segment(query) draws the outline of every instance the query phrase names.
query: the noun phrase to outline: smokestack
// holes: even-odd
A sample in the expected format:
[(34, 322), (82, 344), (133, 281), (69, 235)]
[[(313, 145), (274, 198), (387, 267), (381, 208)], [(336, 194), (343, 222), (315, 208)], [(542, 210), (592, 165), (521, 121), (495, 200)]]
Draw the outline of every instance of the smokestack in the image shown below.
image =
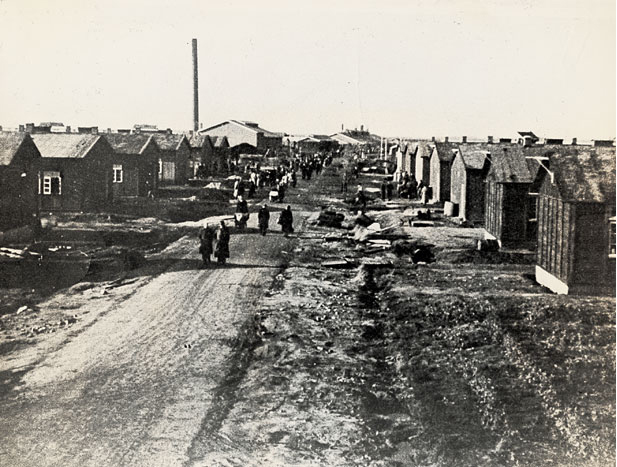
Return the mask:
[(463, 143), (467, 143), (467, 136), (462, 136), (462, 141)]
[(192, 42), (193, 73), (193, 110), (194, 130), (196, 133), (199, 129), (199, 116), (198, 93), (198, 70), (197, 47), (197, 39), (193, 37)]

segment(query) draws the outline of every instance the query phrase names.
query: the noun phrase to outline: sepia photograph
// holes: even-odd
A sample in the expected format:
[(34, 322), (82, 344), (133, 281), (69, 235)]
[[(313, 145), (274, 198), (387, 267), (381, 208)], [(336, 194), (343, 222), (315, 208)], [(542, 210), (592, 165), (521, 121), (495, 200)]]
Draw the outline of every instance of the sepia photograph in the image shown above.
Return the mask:
[(316, 0), (312, 1), (250, 0), (0, 0), (0, 466), (13, 467), (379, 467), (603, 467), (616, 465), (616, 0)]

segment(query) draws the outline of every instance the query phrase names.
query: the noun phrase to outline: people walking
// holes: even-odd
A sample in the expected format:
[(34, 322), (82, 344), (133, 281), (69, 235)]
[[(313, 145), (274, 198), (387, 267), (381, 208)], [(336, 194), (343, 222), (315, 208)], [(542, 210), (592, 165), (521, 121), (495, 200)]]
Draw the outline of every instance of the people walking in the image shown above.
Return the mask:
[(264, 204), (262, 208), (258, 211), (258, 222), (259, 230), (262, 236), (265, 236), (269, 226), (270, 214), (268, 207)]
[(211, 256), (213, 252), (213, 243), (215, 234), (212, 228), (208, 224), (200, 231), (199, 236), (200, 244), (199, 251), (202, 256), (202, 267), (206, 267), (210, 264), (211, 260)]
[(282, 231), (286, 237), (294, 231), (293, 226), (293, 215), (291, 210), (291, 206), (288, 205), (286, 209), (281, 212), (278, 222), (281, 225)]
[(217, 260), (218, 264), (225, 264), (227, 259), (230, 255), (229, 250), (229, 246), (230, 234), (228, 229), (223, 220), (221, 220), (217, 230), (216, 235), (214, 249), (214, 255)]
[(236, 226), (241, 229), (245, 228), (249, 218), (249, 213), (247, 201), (245, 201), (242, 195), (239, 195), (236, 207), (235, 222)]

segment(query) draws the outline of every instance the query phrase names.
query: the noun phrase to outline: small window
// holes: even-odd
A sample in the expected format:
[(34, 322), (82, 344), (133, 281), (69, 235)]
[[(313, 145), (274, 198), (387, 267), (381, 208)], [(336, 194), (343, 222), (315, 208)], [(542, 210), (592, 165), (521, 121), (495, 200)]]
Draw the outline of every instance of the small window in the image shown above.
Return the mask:
[(61, 195), (61, 177), (59, 172), (43, 172), (41, 179), (41, 188), (40, 192), (44, 195)]
[(609, 258), (616, 258), (616, 218), (614, 217), (609, 220), (609, 244), (608, 246)]
[(122, 165), (113, 165), (113, 183), (122, 183), (123, 179), (123, 170)]

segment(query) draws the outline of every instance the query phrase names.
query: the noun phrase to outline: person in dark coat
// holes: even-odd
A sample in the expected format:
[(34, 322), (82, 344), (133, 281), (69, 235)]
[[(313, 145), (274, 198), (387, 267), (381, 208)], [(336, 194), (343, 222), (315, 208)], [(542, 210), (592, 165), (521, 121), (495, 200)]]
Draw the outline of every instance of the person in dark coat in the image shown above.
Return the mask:
[(286, 236), (294, 231), (293, 226), (293, 215), (289, 204), (286, 209), (281, 212), (278, 222), (281, 226), (283, 234)]
[(223, 220), (221, 220), (218, 228), (216, 234), (214, 249), (214, 256), (216, 257), (219, 264), (225, 264), (226, 260), (230, 256), (229, 251), (229, 246), (230, 234), (228, 229)]
[(263, 207), (259, 210), (258, 215), (258, 222), (259, 230), (262, 236), (265, 236), (269, 226), (270, 213), (268, 209), (267, 205), (263, 205)]
[(387, 184), (385, 180), (382, 180), (381, 186), (380, 187), (381, 197), (382, 201), (385, 201), (387, 196)]
[(199, 236), (200, 244), (199, 251), (202, 256), (202, 267), (207, 267), (210, 263), (211, 256), (213, 252), (213, 243), (215, 234), (212, 228), (208, 224), (200, 231)]
[(386, 189), (387, 199), (390, 200), (392, 199), (393, 193), (393, 184), (391, 180), (389, 178), (386, 183)]

